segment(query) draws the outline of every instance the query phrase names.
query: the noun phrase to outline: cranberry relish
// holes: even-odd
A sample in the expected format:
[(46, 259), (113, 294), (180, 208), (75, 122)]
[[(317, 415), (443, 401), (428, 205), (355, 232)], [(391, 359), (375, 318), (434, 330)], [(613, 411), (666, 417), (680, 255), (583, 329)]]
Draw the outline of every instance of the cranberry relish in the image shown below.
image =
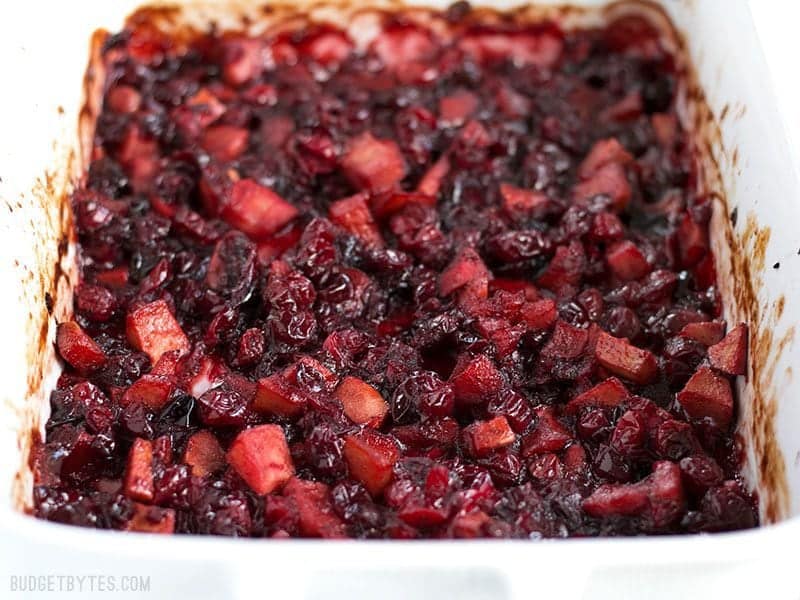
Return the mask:
[(449, 33), (435, 33), (401, 15), (383, 15), (384, 29), (361, 50), (339, 29), (317, 26), (267, 39), (206, 35), (181, 46), (142, 23), (108, 39), (104, 52), (109, 81), (86, 182), (73, 196), (82, 277), (75, 299), (75, 321), (59, 325), (56, 346), (67, 367), (52, 395), (46, 442), (36, 451), (35, 513), (43, 519), (103, 528), (266, 537), (553, 537), (731, 530), (756, 526), (755, 500), (744, 491), (735, 469), (733, 379), (745, 371), (746, 327), (723, 324), (708, 241), (710, 199), (698, 193), (691, 141), (674, 114), (677, 68), (650, 25), (630, 17), (602, 28), (565, 33), (549, 23), (481, 25), (463, 2), (431, 18)]

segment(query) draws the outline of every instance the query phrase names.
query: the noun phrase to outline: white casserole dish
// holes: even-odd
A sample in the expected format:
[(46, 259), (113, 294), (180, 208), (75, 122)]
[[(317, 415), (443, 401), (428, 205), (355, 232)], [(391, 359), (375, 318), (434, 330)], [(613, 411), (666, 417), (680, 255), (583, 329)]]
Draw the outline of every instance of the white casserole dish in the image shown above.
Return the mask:
[[(71, 307), (70, 284), (75, 278), (64, 192), (82, 165), (77, 125), (86, 92), (81, 89), (92, 31), (101, 28), (117, 31), (137, 1), (79, 3), (34, 2), (10, 18), (0, 19), (0, 46), (6, 91), (0, 116), (0, 199), (0, 225), (5, 259), (0, 266), (0, 286), (7, 291), (3, 304), (4, 346), (0, 357), (0, 571), (7, 582), (10, 575), (143, 575), (152, 578), (147, 598), (267, 596), (309, 598), (337, 597), (516, 598), (553, 595), (562, 598), (613, 598), (739, 597), (796, 598), (800, 587), (791, 568), (800, 539), (800, 469), (800, 383), (791, 371), (800, 361), (800, 345), (793, 340), (800, 315), (793, 302), (800, 290), (800, 259), (794, 223), (800, 222), (800, 175), (788, 144), (745, 0), (664, 1), (660, 3), (681, 32), (711, 115), (705, 113), (702, 95), (690, 88), (685, 116), (709, 142), (709, 181), (721, 192), (711, 229), (728, 321), (751, 323), (749, 376), (740, 383), (740, 427), (747, 483), (759, 492), (762, 528), (745, 532), (705, 536), (542, 542), (407, 542), (401, 543), (232, 540), (200, 537), (158, 537), (93, 531), (41, 522), (21, 513), (30, 500), (32, 477), (26, 463), (32, 432), (42, 428), (57, 367), (52, 346), (56, 322), (64, 319)], [(189, 11), (194, 23), (206, 23), (212, 14), (237, 14), (242, 8), (234, 1)], [(583, 1), (573, 5), (599, 5), (603, 2)]]

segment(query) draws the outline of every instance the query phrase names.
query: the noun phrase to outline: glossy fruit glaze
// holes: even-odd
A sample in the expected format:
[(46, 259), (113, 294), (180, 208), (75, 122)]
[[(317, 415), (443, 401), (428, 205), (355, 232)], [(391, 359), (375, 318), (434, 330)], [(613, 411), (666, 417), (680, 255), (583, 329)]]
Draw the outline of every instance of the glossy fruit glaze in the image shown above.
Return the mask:
[(431, 16), (438, 34), (400, 14), (383, 14), (381, 34), (359, 48), (341, 30), (321, 25), (277, 36), (205, 35), (178, 44), (142, 22), (108, 38), (103, 50), (108, 78), (88, 174), (72, 197), (81, 268), (73, 321), (58, 327), (57, 348), (67, 367), (52, 395), (46, 439), (35, 451), (35, 514), (44, 519), (98, 528), (263, 537), (435, 538), (596, 536), (731, 530), (756, 526), (755, 500), (739, 483), (733, 381), (746, 372), (747, 327), (722, 321), (707, 233), (712, 201), (698, 190), (693, 144), (676, 117), (677, 64), (648, 23), (632, 16), (598, 29), (564, 32), (551, 23), (481, 22), (464, 2)]

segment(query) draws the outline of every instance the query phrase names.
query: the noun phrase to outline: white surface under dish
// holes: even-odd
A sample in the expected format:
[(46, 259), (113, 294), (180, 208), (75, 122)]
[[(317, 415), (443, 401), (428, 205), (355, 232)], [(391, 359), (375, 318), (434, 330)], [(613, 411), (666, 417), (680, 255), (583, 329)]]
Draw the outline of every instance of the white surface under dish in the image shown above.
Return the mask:
[[(5, 343), (0, 354), (0, 570), (6, 587), (12, 575), (116, 575), (145, 575), (152, 578), (147, 598), (199, 597), (364, 598), (521, 598), (556, 596), (560, 598), (798, 598), (800, 588), (793, 569), (800, 532), (800, 383), (791, 369), (800, 362), (800, 345), (793, 340), (800, 313), (795, 303), (800, 291), (799, 237), (800, 201), (796, 148), (790, 147), (753, 22), (745, 0), (665, 0), (661, 3), (686, 38), (688, 51), (722, 136), (711, 135), (712, 153), (719, 167), (726, 204), (717, 203), (711, 232), (719, 261), (720, 284), (729, 322), (750, 322), (752, 351), (747, 381), (740, 384), (741, 435), (746, 453), (745, 477), (760, 493), (763, 528), (744, 532), (701, 536), (532, 542), (348, 542), (236, 540), (202, 537), (137, 535), (94, 531), (42, 522), (20, 513), (19, 507), (30, 495), (30, 474), (22, 467), (31, 428), (40, 427), (55, 369), (52, 341), (55, 319), (62, 319), (69, 309), (68, 284), (57, 293), (50, 288), (66, 217), (54, 199), (81, 169), (77, 154), (77, 126), (90, 36), (97, 27), (117, 31), (137, 1), (75, 3), (30, 2), (0, 18), (0, 44), (6, 92), (0, 114), (0, 197), (8, 207), (0, 207), (0, 231), (5, 259), (0, 265)], [(45, 311), (45, 292), (57, 298), (53, 316)], [(64, 255), (60, 271), (71, 274), (73, 255)], [(737, 220), (731, 231), (727, 215), (736, 208)]]

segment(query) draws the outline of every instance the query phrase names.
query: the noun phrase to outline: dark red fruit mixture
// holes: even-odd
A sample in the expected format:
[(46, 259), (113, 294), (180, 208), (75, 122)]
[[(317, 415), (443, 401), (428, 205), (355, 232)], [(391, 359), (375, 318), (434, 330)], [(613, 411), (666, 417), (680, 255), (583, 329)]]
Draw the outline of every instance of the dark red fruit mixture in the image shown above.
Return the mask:
[(755, 502), (737, 479), (732, 379), (745, 373), (747, 327), (723, 324), (708, 241), (710, 199), (698, 192), (692, 144), (675, 117), (676, 66), (649, 25), (632, 17), (595, 30), (564, 33), (552, 24), (480, 26), (463, 3), (430, 18), (453, 34), (448, 40), (400, 15), (383, 15), (384, 31), (364, 49), (336, 29), (314, 26), (275, 38), (201, 37), (184, 47), (142, 24), (107, 39), (108, 82), (86, 182), (73, 195), (82, 277), (75, 299), (76, 321), (59, 325), (57, 346), (67, 368), (52, 396), (46, 441), (36, 453), (35, 511), (40, 518), (101, 528), (266, 537), (557, 537), (731, 530), (756, 526)]

